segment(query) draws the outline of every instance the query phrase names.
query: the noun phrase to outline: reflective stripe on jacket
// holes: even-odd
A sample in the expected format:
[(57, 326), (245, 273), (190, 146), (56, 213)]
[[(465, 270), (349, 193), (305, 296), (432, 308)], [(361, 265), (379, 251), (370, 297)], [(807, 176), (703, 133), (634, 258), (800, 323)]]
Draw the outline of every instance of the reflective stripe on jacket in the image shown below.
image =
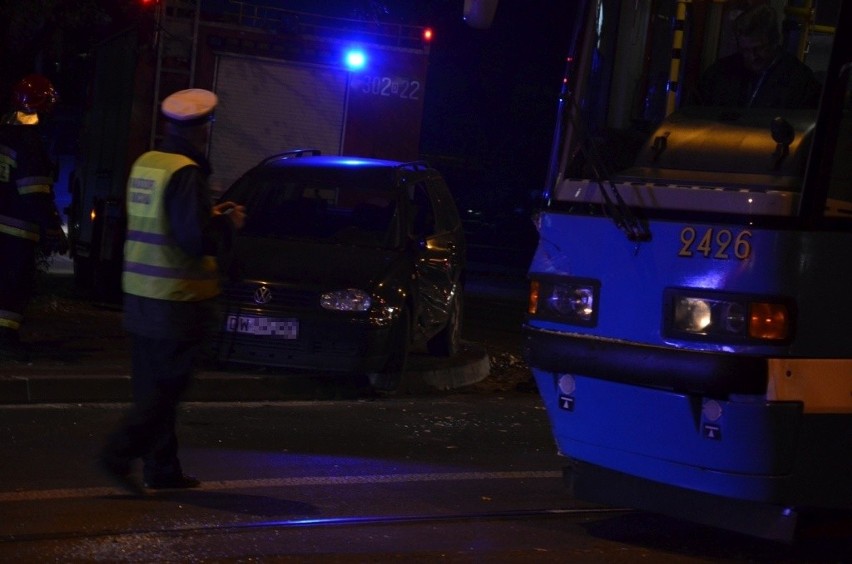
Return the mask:
[(53, 180), (48, 177), (29, 177), (18, 179), (16, 183), (18, 192), (21, 196), (32, 194), (41, 194), (52, 195), (52, 186)]
[(38, 243), (40, 239), (40, 229), (38, 224), (21, 220), (5, 215), (0, 214), (0, 232), (9, 235), (33, 241)]
[(20, 329), (20, 326), (23, 319), (23, 315), (19, 313), (6, 310), (0, 309), (0, 327), (10, 329), (17, 331)]
[(219, 294), (218, 273), (215, 258), (211, 256), (195, 257), (187, 254), (177, 246), (171, 236), (164, 196), (166, 188), (175, 171), (187, 166), (197, 166), (195, 162), (183, 155), (153, 151), (144, 154), (134, 163), (127, 186), (128, 229), (124, 252), (123, 290), (127, 293), (150, 298), (178, 301), (197, 301), (214, 297)]

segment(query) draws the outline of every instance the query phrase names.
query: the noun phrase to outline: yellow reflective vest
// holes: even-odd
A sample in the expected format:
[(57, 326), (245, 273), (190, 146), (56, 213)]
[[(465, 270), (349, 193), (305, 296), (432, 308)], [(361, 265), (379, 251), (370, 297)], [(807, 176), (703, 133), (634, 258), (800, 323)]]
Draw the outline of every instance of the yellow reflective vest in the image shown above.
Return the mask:
[(198, 164), (183, 155), (155, 151), (151, 151), (142, 155), (133, 165), (128, 182), (126, 203), (128, 219), (127, 237), (124, 248), (123, 290), (127, 293), (150, 298), (177, 301), (197, 301), (215, 297), (220, 292), (216, 258), (211, 256), (195, 257), (187, 254), (177, 246), (172, 237), (164, 202), (164, 194), (171, 178), (176, 171), (184, 167)]

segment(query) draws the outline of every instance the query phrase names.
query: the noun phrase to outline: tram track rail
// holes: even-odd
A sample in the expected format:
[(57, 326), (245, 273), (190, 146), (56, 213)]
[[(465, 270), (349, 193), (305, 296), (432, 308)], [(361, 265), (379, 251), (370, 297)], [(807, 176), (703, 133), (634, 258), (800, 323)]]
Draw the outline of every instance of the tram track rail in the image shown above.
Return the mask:
[(431, 513), (404, 515), (342, 516), (317, 518), (305, 518), (236, 523), (229, 523), (161, 528), (143, 527), (137, 528), (107, 529), (96, 531), (78, 531), (11, 534), (0, 535), (0, 545), (61, 541), (76, 541), (96, 539), (147, 536), (211, 535), (221, 533), (255, 532), (263, 530), (312, 529), (339, 527), (391, 526), (395, 525), (489, 521), (504, 521), (568, 517), (580, 518), (601, 517), (632, 512), (631, 508), (551, 508), (443, 513)]
[[(444, 511), (412, 510), (409, 514), (389, 513), (361, 516), (339, 515), (251, 521), (221, 522), (164, 523), (162, 527), (146, 526), (103, 527), (91, 530), (50, 531), (13, 533), (9, 532), (0, 533), (0, 548), (40, 543), (89, 541), (100, 539), (116, 539), (146, 536), (173, 537), (181, 536), (249, 533), (265, 530), (324, 529), (354, 527), (379, 527), (401, 525), (487, 522), (537, 519), (586, 518), (630, 511), (626, 509), (603, 507), (554, 507), (514, 509), (510, 507), (498, 510)], [(513, 471), (435, 472), (388, 474), (337, 475), (316, 475), (204, 482), (200, 488), (191, 491), (194, 496), (215, 495), (222, 492), (239, 492), (311, 487), (370, 487), (383, 485), (530, 480), (561, 480), (561, 472), (546, 470), (520, 470)], [(134, 498), (115, 486), (88, 488), (29, 490), (0, 493), (0, 508), (5, 503), (35, 503), (61, 501), (85, 501), (100, 498), (121, 498), (114, 500), (123, 502), (169, 500), (169, 492), (153, 493)]]

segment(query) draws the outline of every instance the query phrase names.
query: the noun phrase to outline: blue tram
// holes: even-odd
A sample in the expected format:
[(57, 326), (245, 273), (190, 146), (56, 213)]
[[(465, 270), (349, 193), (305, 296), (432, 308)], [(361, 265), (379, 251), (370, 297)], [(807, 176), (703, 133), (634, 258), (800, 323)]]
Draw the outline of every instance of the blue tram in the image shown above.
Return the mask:
[[(606, 504), (646, 509), (772, 539), (791, 540), (799, 513), (810, 508), (852, 508), (852, 298), (852, 160), (852, 2), (765, 2), (775, 14), (777, 35), (744, 27), (742, 2), (589, 0), (580, 3), (560, 101), (551, 164), (540, 210), (534, 215), (540, 240), (529, 270), (530, 296), (524, 327), (524, 353), (545, 403), (560, 453), (567, 457), (566, 479), (577, 497)], [(716, 62), (744, 65), (762, 52), (777, 66), (722, 76)], [(818, 84), (811, 96), (786, 96), (799, 79)]]

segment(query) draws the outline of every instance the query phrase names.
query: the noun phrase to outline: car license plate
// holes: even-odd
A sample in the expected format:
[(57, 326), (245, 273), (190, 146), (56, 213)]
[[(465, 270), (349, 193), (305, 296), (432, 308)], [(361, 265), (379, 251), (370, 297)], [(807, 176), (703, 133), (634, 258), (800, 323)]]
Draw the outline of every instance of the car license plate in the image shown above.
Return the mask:
[(269, 336), (278, 337), (284, 339), (297, 339), (298, 333), (299, 323), (297, 319), (284, 319), (254, 316), (234, 315), (229, 315), (227, 318), (225, 328), (227, 332), (234, 332), (262, 336)]

